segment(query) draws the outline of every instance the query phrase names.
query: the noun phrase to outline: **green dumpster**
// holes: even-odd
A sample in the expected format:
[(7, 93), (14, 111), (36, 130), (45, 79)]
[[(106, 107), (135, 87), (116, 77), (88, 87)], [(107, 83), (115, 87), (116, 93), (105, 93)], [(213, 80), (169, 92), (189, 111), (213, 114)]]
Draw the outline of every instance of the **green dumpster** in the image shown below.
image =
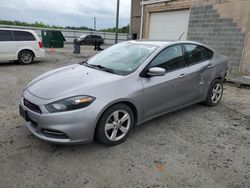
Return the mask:
[(64, 46), (64, 41), (66, 41), (61, 31), (47, 30), (43, 30), (42, 32), (42, 36), (43, 46), (46, 48), (63, 48)]

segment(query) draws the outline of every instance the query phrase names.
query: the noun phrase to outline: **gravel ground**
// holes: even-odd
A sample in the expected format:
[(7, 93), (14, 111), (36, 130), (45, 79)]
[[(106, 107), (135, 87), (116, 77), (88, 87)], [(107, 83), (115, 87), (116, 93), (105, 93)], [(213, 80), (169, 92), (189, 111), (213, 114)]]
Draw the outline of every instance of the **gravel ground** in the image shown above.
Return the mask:
[(222, 101), (218, 106), (210, 108), (198, 104), (158, 118), (135, 128), (127, 141), (120, 145), (113, 147), (106, 147), (96, 143), (84, 145), (70, 146), (54, 145), (40, 140), (31, 135), (25, 125), (24, 121), (18, 114), (18, 101), (22, 90), (29, 81), (42, 73), (55, 68), (79, 62), (95, 53), (90, 47), (84, 47), (81, 55), (72, 55), (72, 47), (68, 46), (60, 50), (47, 50), (47, 57), (43, 60), (32, 65), (24, 66), (13, 63), (0, 64), (0, 187), (101, 187), (150, 187), (154, 188), (161, 187), (236, 187), (250, 187), (250, 89), (238, 88), (226, 84)]

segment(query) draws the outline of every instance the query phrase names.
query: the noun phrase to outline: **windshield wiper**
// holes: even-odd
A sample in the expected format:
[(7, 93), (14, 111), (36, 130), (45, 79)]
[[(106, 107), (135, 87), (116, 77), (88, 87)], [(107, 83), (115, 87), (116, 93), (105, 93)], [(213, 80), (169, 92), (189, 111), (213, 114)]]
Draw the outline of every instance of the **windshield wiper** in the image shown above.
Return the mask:
[(80, 65), (84, 65), (88, 64), (88, 60), (84, 60), (84, 61), (79, 63)]
[[(106, 67), (104, 67), (101, 65), (85, 64), (87, 67), (96, 68), (97, 68), (104, 71), (112, 73), (114, 73), (114, 70)], [(87, 62), (86, 61), (86, 63), (87, 63)]]
[(97, 68), (97, 69), (105, 71), (110, 73), (114, 73), (114, 70), (103, 66), (101, 65), (88, 64), (88, 60), (85, 60), (85, 61), (78, 63), (81, 65), (82, 65), (92, 68)]

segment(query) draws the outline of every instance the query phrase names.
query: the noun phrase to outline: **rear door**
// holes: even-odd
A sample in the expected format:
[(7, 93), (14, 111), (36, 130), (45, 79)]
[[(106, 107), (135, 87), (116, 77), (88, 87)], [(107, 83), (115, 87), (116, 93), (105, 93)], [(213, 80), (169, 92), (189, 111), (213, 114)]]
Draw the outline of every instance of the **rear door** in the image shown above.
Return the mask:
[(185, 49), (188, 61), (188, 73), (186, 77), (186, 78), (189, 83), (189, 88), (190, 98), (190, 102), (199, 100), (205, 95), (206, 95), (207, 88), (209, 85), (210, 81), (209, 79), (213, 73), (214, 64), (212, 60), (213, 52), (210, 50), (202, 46), (189, 43), (191, 44), (184, 44), (184, 49)]
[(187, 93), (189, 90), (189, 84), (186, 79), (187, 71), (187, 66), (182, 46), (178, 44), (168, 47), (157, 55), (155, 59), (152, 61), (147, 69), (154, 67), (160, 67), (166, 69), (167, 73), (163, 76), (147, 77), (142, 79), (144, 90), (144, 120), (158, 115), (164, 112), (173, 110), (182, 106), (186, 105), (189, 100), (189, 94)]
[(14, 39), (17, 43), (19, 49), (25, 49), (23, 48), (35, 50), (39, 48), (38, 42), (33, 34), (27, 31), (13, 31), (14, 37)]
[(12, 34), (10, 30), (0, 30), (0, 60), (3, 61), (15, 60), (17, 59), (16, 54), (17, 48), (18, 48), (16, 43), (13, 39), (13, 38)]

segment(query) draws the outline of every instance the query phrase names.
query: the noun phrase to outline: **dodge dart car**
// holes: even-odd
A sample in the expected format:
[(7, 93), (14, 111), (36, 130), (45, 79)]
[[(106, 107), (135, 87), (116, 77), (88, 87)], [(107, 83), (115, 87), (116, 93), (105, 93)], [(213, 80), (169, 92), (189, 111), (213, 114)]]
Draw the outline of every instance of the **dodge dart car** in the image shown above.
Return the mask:
[(22, 116), (25, 120), (30, 131), (39, 138), (50, 142), (66, 144), (91, 142), (95, 139), (106, 145), (116, 145), (124, 141), (128, 136), (134, 126), (141, 124), (153, 118), (193, 104), (202, 102), (209, 106), (215, 106), (220, 102), (223, 91), (223, 82), (227, 69), (227, 58), (219, 54), (208, 47), (197, 42), (185, 41), (168, 42), (146, 41), (127, 41), (113, 46), (107, 49), (84, 62), (60, 68), (46, 73), (38, 77), (29, 83), (23, 91), (19, 108)]

